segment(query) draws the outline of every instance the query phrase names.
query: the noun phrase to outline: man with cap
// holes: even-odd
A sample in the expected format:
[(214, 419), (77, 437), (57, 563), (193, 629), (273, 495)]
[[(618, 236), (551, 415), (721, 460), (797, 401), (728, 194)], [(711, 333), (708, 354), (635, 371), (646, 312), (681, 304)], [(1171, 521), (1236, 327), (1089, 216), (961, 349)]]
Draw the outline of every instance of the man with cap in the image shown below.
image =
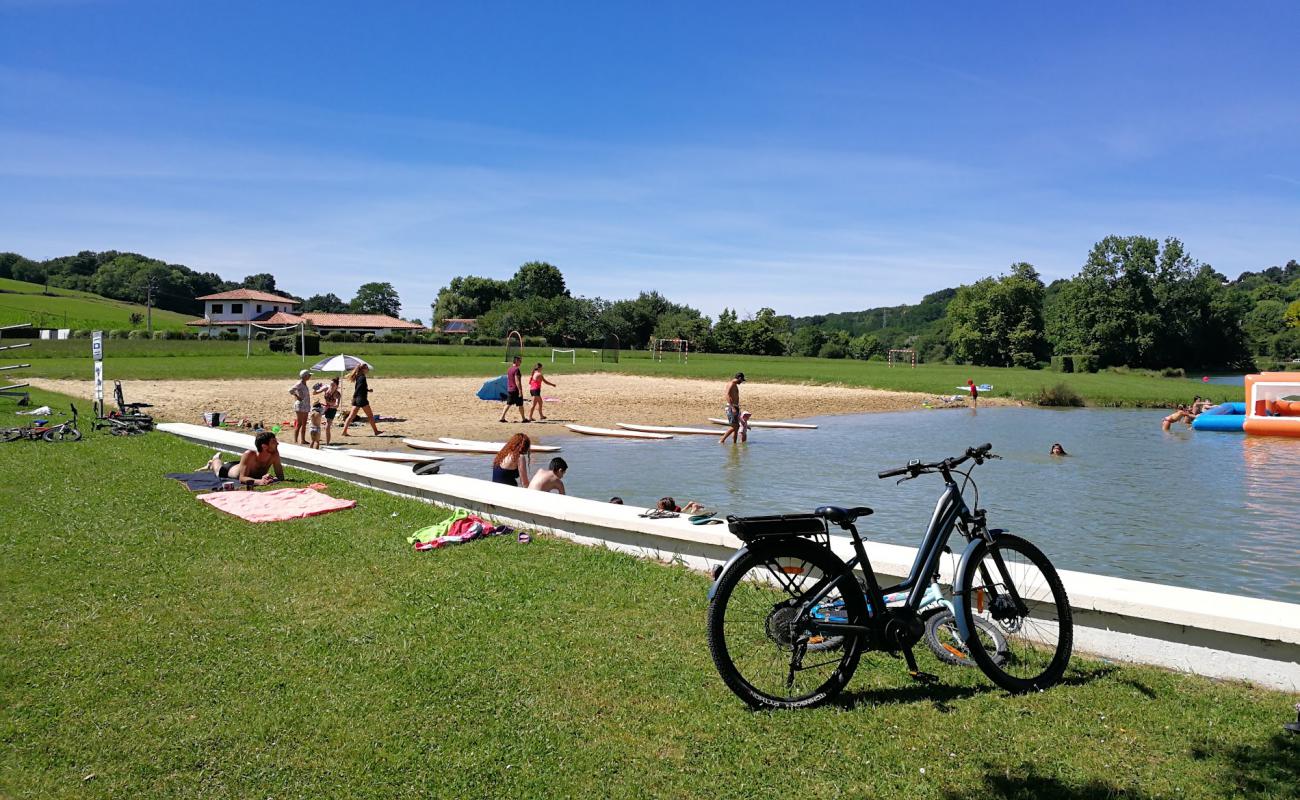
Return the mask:
[(311, 390), (307, 383), (312, 374), (309, 370), (304, 369), (299, 372), (299, 381), (289, 390), (289, 394), (294, 398), (294, 412), (296, 421), (293, 436), (293, 443), (305, 445), (309, 444), (307, 436), (307, 422), (311, 407)]
[(728, 384), (725, 393), (724, 397), (728, 429), (720, 439), (718, 443), (725, 443), (730, 436), (735, 444), (739, 442), (739, 432), (741, 424), (741, 416), (739, 394), (739, 384), (745, 382), (745, 376), (743, 372), (738, 372)]

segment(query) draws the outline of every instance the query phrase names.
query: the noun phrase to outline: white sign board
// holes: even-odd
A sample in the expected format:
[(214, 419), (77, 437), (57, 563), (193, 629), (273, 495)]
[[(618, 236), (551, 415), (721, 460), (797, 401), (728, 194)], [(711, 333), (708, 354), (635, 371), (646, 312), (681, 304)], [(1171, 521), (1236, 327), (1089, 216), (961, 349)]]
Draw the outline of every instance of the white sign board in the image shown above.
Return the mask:
[(94, 331), (92, 334), (92, 356), (94, 361), (98, 362), (102, 361), (103, 353), (103, 331)]
[(96, 406), (100, 414), (104, 414), (103, 407), (103, 331), (93, 331), (92, 336), (92, 354), (94, 367), (95, 397)]

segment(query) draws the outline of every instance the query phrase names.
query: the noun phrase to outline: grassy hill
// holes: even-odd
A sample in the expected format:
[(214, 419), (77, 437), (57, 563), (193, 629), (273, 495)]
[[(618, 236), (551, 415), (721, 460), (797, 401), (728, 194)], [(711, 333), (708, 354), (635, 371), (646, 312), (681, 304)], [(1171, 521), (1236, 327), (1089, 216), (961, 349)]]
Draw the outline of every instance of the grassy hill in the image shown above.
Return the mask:
[[(144, 322), (132, 326), (131, 315), (137, 313), (145, 318), (146, 308), (142, 305), (108, 299), (91, 293), (52, 287), (47, 291), (43, 285), (8, 279), (0, 278), (0, 326), (28, 322), (37, 326), (78, 329), (119, 329), (144, 328)], [(152, 314), (154, 330), (182, 329), (189, 316), (155, 308)]]

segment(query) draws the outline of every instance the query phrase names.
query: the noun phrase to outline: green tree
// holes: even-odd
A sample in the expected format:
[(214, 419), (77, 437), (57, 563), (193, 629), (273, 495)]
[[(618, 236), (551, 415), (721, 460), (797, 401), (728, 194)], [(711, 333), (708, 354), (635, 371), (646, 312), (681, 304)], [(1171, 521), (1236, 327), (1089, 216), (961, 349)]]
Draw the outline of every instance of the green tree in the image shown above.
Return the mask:
[(883, 352), (883, 349), (879, 341), (875, 336), (868, 334), (862, 334), (852, 339), (849, 345), (848, 353), (851, 358), (862, 360), (867, 360)]
[(948, 309), (951, 326), (949, 341), (956, 357), (963, 361), (983, 366), (1031, 366), (1046, 355), (1047, 347), (1044, 335), (1043, 304), (1045, 288), (1033, 265), (1021, 262), (1013, 265), (1009, 274), (996, 278), (985, 278), (972, 285), (959, 288)]
[(764, 307), (760, 309), (754, 318), (740, 323), (740, 352), (757, 355), (781, 355), (785, 352), (788, 330), (784, 321), (778, 319), (773, 309)]
[(28, 265), (35, 266), (35, 263), (17, 253), (9, 252), (0, 253), (0, 278), (11, 278), (15, 279), (15, 268), (22, 270), (26, 269)]
[(533, 261), (522, 264), (509, 282), (510, 295), (518, 300), (535, 297), (550, 298), (568, 295), (563, 276), (558, 268), (546, 262)]
[(435, 301), (434, 314), (436, 323), (448, 319), (477, 318), (489, 311), (494, 305), (510, 297), (510, 288), (508, 282), (477, 276), (457, 276), (452, 279), (447, 286), (440, 290)]
[(314, 295), (303, 301), (301, 308), (303, 312), (338, 313), (344, 313), (348, 311), (348, 304), (332, 293)]
[(717, 321), (712, 330), (713, 347), (716, 352), (728, 354), (741, 353), (741, 333), (736, 312), (730, 309), (724, 308), (720, 313)]
[(1300, 299), (1288, 305), (1283, 316), (1283, 320), (1288, 327), (1295, 328), (1300, 327)]
[(399, 295), (390, 282), (370, 282), (359, 287), (355, 296), (349, 304), (350, 309), (353, 313), (385, 315), (393, 317), (397, 317), (400, 311), (401, 305)]
[(797, 329), (792, 336), (790, 342), (790, 354), (796, 356), (802, 356), (806, 357), (817, 356), (827, 341), (827, 337), (820, 327), (809, 325)]
[(269, 273), (260, 273), (249, 275), (244, 278), (241, 284), (244, 288), (270, 293), (277, 293), (276, 280), (274, 276)]

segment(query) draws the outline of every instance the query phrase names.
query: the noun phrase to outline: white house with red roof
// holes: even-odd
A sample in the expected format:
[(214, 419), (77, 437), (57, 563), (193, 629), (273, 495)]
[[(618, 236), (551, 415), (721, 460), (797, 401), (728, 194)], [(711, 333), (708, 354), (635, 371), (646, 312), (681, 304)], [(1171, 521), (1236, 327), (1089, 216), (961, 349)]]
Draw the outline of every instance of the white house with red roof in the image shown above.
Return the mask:
[(228, 331), (246, 337), (260, 326), (273, 329), (307, 322), (322, 334), (337, 332), (360, 334), (372, 334), (378, 338), (394, 333), (402, 333), (426, 330), (423, 326), (386, 315), (353, 314), (347, 313), (297, 312), (299, 301), (261, 291), (242, 288), (195, 298), (204, 302), (204, 317), (185, 323), (212, 337)]

